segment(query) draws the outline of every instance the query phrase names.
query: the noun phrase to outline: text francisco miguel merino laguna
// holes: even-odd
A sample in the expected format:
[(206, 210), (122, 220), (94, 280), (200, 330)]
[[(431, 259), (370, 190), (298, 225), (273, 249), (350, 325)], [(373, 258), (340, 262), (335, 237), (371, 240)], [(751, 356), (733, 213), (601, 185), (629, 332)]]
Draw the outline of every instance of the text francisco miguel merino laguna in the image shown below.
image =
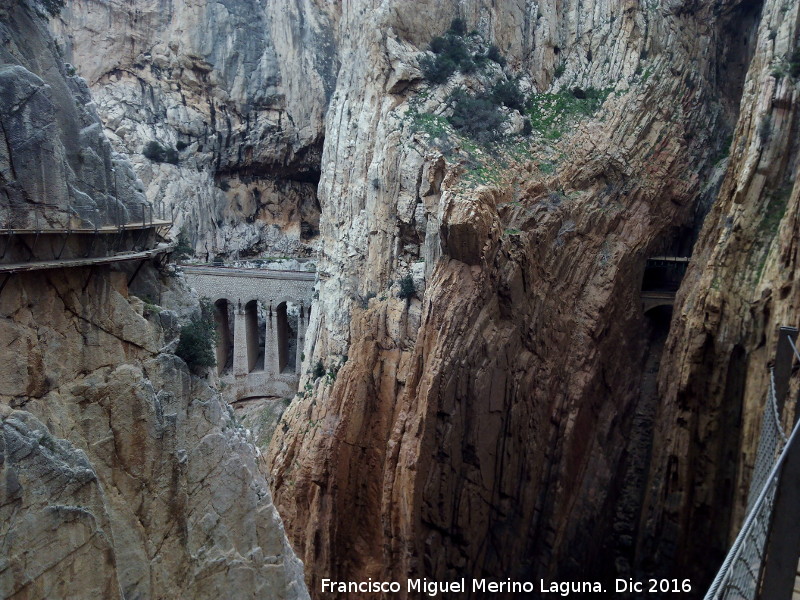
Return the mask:
[[(466, 579), (447, 582), (431, 581), (423, 579), (409, 579), (406, 583), (406, 593), (420, 593), (433, 598), (442, 593), (486, 592), (493, 593), (530, 593), (534, 592), (556, 594), (565, 597), (571, 594), (602, 593), (609, 591), (602, 583), (594, 581), (551, 581), (539, 580), (538, 585), (529, 581), (495, 581), (483, 579), (472, 579), (468, 588)], [(329, 579), (321, 579), (321, 593), (345, 593), (356, 594), (379, 593), (400, 593), (402, 589), (401, 582), (373, 581), (370, 577), (367, 581), (355, 582), (336, 581)], [(634, 580), (616, 579), (613, 591), (617, 593), (652, 591), (646, 589), (646, 584)], [(682, 588), (676, 580), (662, 580), (672, 585), (673, 581), (677, 587), (668, 591), (684, 592), (692, 590), (688, 580), (684, 580)]]

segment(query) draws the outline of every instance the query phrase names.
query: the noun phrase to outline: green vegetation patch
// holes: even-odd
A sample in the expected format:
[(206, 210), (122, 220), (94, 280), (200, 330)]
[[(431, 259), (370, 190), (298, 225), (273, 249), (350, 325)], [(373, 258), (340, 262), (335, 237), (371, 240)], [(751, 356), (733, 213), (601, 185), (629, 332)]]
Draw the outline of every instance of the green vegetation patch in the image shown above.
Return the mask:
[(454, 19), (449, 30), (444, 36), (437, 36), (431, 41), (429, 49), (433, 52), (435, 56), (425, 56), (419, 61), (424, 77), (430, 82), (436, 84), (443, 84), (457, 71), (468, 74), (474, 72), (489, 60), (505, 65), (505, 60), (496, 47), (491, 47), (486, 54), (471, 51), (466, 36), (466, 27), (462, 19)]
[(410, 113), (412, 130), (426, 133), (433, 138), (440, 138), (445, 136), (450, 132), (448, 120), (444, 117), (428, 113), (420, 113), (413, 107)]
[(203, 298), (201, 302), (201, 309), (199, 315), (195, 315), (181, 328), (179, 344), (176, 349), (175, 354), (186, 362), (189, 367), (195, 369), (212, 366), (216, 363), (214, 348), (216, 343), (216, 331), (213, 313), (213, 307), (209, 299)]
[(526, 100), (524, 95), (520, 88), (518, 78), (501, 80), (494, 84), (489, 92), (489, 96), (495, 105), (503, 105), (513, 110), (517, 110), (523, 112), (526, 106)]
[[(512, 77), (496, 68), (487, 70), (478, 79), (487, 87), (480, 93), (462, 87), (455, 89), (446, 97), (446, 106), (436, 114), (424, 112), (420, 108), (431, 92), (424, 90), (409, 101), (409, 109), (405, 119), (412, 131), (425, 133), (447, 159), (455, 158), (465, 169), (462, 180), (467, 184), (498, 184), (506, 179), (512, 164), (541, 159), (533, 149), (531, 136), (536, 132), (536, 144), (550, 145), (568, 131), (576, 119), (594, 115), (609, 95), (612, 89), (578, 88), (566, 89), (553, 93), (534, 94), (529, 97), (522, 90), (520, 79)], [(457, 71), (469, 73), (493, 63), (503, 67), (507, 63), (498, 47), (489, 44), (476, 32), (467, 33), (463, 21), (456, 20), (445, 35), (434, 38), (429, 46), (433, 56), (427, 55), (420, 62), (426, 79), (433, 85), (443, 84)], [(505, 135), (504, 131), (515, 110), (522, 116), (521, 135)], [(538, 163), (543, 174), (554, 173), (556, 160)], [(564, 73), (563, 63), (557, 70), (556, 76)]]
[(322, 377), (326, 374), (326, 370), (324, 365), (322, 361), (318, 360), (313, 369), (312, 374), (315, 379)]
[(400, 286), (400, 290), (397, 296), (402, 299), (410, 299), (416, 295), (416, 290), (412, 276), (409, 273), (399, 280)]
[(759, 227), (759, 233), (767, 235), (771, 237), (776, 234), (781, 221), (785, 214), (792, 187), (788, 185), (768, 195), (768, 203), (762, 217)]
[(528, 114), (532, 129), (543, 135), (546, 139), (557, 140), (564, 134), (570, 122), (581, 116), (591, 116), (597, 111), (611, 92), (611, 88), (601, 90), (593, 88), (585, 90), (576, 87), (571, 90), (564, 90), (554, 93), (533, 94), (528, 103)]
[(179, 161), (178, 152), (174, 148), (162, 146), (159, 142), (152, 140), (146, 144), (142, 152), (143, 155), (151, 161), (160, 163), (165, 162), (172, 164), (177, 164)]
[(453, 114), (447, 119), (454, 129), (484, 145), (489, 145), (499, 140), (502, 135), (502, 126), (507, 118), (491, 95), (471, 95), (462, 89), (458, 89), (453, 92), (448, 99), (453, 109)]

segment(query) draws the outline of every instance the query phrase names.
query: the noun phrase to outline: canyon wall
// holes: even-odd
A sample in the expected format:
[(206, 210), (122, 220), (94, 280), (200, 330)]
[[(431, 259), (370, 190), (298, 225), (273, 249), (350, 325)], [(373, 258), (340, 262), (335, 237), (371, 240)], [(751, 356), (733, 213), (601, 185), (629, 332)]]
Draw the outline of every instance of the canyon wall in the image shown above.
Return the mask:
[(166, 2), (151, 0), (140, 2), (81, 0), (69, 3), (52, 23), (65, 61), (74, 65), (89, 84), (112, 145), (128, 154), (147, 194), (162, 215), (175, 220), (175, 232), (183, 228), (200, 258), (244, 256), (256, 254), (307, 256), (319, 229), (319, 209), (316, 193), (324, 132), (323, 120), (337, 67), (332, 17), (326, 4), (271, 2), (248, 0)]
[[(759, 3), (605, 3), (558, 6), (554, 3), (433, 3), (376, 3), (369, 12), (345, 11), (340, 29), (365, 33), (340, 43), (340, 72), (328, 115), (320, 186), (322, 251), (319, 307), (308, 333), (310, 351), (329, 368), (286, 412), (271, 446), (276, 501), (299, 553), (307, 560), (310, 587), (320, 596), (320, 578), (385, 580), (417, 575), (445, 581), (470, 576), (521, 579), (688, 573), (699, 595), (728, 544), (724, 501), (718, 497), (714, 505), (721, 518), (706, 521), (711, 537), (681, 521), (694, 501), (689, 490), (665, 500), (653, 486), (664, 485), (659, 463), (671, 454), (674, 419), (658, 412), (656, 445), (645, 431), (635, 448), (629, 441), (635, 422), (652, 421), (674, 364), (663, 365), (655, 398), (644, 398), (642, 380), (648, 348), (667, 327), (642, 314), (639, 296), (646, 259), (677, 242), (690, 245), (726, 171), (725, 157), (751, 59), (768, 34)], [(487, 85), (477, 77), (457, 75), (438, 88), (421, 82), (418, 53), (457, 16), (508, 55), (508, 69), (537, 90), (612, 88), (601, 110), (591, 118), (579, 114), (558, 142), (536, 139), (514, 158), (489, 158), (504, 165), (493, 179), (464, 159), (465, 139), (441, 143), (410, 124), (413, 109), (446, 115), (447, 93), (459, 84), (476, 91)], [(401, 299), (403, 276), (413, 277), (416, 297)], [(651, 513), (640, 527), (640, 507), (646, 493)], [(647, 479), (651, 450), (656, 467)], [(702, 473), (711, 482), (720, 472)]]
[[(181, 324), (197, 310), (197, 301), (173, 269), (160, 271), (149, 264), (134, 274), (134, 267), (96, 266), (2, 275), (0, 290), (0, 519), (0, 595), (4, 598), (80, 598), (243, 597), (308, 598), (301, 564), (290, 547), (260, 467), (260, 456), (211, 381), (192, 373), (173, 353)], [(14, 100), (0, 104), (3, 146), (0, 188), (12, 218), (34, 222), (33, 205), (45, 207), (39, 226), (62, 226), (81, 216), (72, 199), (86, 197), (81, 206), (126, 208), (130, 202), (143, 200), (140, 183), (123, 157), (112, 154), (83, 85), (67, 75), (41, 15), (48, 4), (15, 3), (0, 6), (3, 93)], [(117, 177), (118, 196), (112, 196), (113, 168), (130, 176), (127, 183)], [(133, 295), (152, 293), (150, 304)], [(33, 243), (30, 254), (47, 248)]]
[[(176, 315), (169, 310), (145, 312), (145, 304), (127, 291), (128, 274), (97, 267), (11, 277), (0, 298), (2, 357), (5, 370), (0, 392), (2, 417), (0, 510), (3, 540), (0, 592), (4, 598), (75, 598), (242, 597), (307, 598), (301, 565), (289, 546), (259, 465), (260, 458), (227, 404), (204, 380), (191, 375), (182, 360), (158, 350), (176, 334)], [(188, 293), (184, 287), (168, 282), (179, 293)]]
[[(798, 326), (800, 291), (797, 282), (800, 197), (797, 182), (798, 152), (798, 77), (800, 73), (800, 54), (797, 50), (799, 3), (764, 2), (758, 31), (754, 33), (755, 50), (742, 93), (740, 115), (732, 141), (725, 180), (705, 223), (675, 307), (675, 315), (658, 378), (662, 401), (656, 421), (653, 458), (639, 544), (649, 552), (656, 548), (654, 563), (677, 564), (676, 571), (696, 576), (709, 551), (726, 549), (742, 521), (769, 380), (769, 367), (774, 360), (779, 326)], [(790, 387), (795, 398), (798, 384), (796, 373)], [(721, 562), (723, 554), (714, 555)]]
[(104, 225), (111, 222), (126, 223), (139, 214), (146, 199), (129, 163), (112, 151), (92, 106), (89, 91), (81, 78), (68, 75), (56, 54), (53, 41), (42, 39), (38, 23), (30, 19), (16, 18), (13, 2), (0, 3), (0, 34), (4, 42), (0, 52), (3, 109), (1, 125), (5, 143), (0, 150), (0, 199), (0, 221), (3, 227), (23, 228)]
[[(794, 189), (797, 2), (775, 0), (671, 1), (372, 1), (340, 3), (188, 0), (184, 3), (75, 0), (55, 25), (67, 59), (87, 79), (113, 144), (129, 152), (150, 196), (176, 211), (202, 256), (314, 251), (319, 259), (319, 293), (306, 338), (306, 366), (318, 365), (276, 429), (270, 451), (275, 499), (316, 596), (322, 576), (342, 580), (426, 577), (445, 580), (468, 576), (521, 579), (659, 574), (691, 578), (699, 591), (719, 564), (740, 515), (776, 325), (796, 318), (797, 193)], [(446, 123), (454, 110), (451, 91), (481, 93), (499, 81), (514, 81), (525, 94), (538, 92), (548, 118), (505, 110), (509, 137), (498, 151), (488, 150)], [(472, 47), (495, 45), (505, 60), (433, 85), (424, 76), (426, 49), (459, 17)], [(648, 256), (696, 250), (674, 308), (643, 313), (639, 294)], [(154, 162), (140, 153), (153, 139), (176, 152), (175, 162)], [(591, 92), (603, 106), (570, 111), (571, 102)]]

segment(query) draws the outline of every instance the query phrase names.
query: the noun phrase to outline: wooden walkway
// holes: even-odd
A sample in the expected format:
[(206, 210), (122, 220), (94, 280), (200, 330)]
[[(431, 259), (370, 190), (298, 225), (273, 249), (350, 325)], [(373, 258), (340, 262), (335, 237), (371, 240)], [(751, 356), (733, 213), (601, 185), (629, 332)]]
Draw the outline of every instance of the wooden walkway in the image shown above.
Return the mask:
[(159, 254), (171, 252), (176, 244), (170, 244), (163, 244), (149, 250), (137, 252), (123, 252), (108, 256), (98, 257), (59, 259), (0, 264), (0, 273), (12, 274), (40, 270), (80, 267), (139, 260), (149, 259)]
[(120, 225), (106, 225), (93, 228), (89, 227), (67, 228), (0, 228), (0, 235), (29, 235), (52, 234), (111, 234), (123, 231), (148, 229), (152, 228), (171, 227), (173, 223), (169, 220), (155, 219), (143, 221), (133, 222)]
[(650, 261), (665, 262), (678, 263), (689, 263), (692, 257), (676, 256), (654, 256), (647, 259)]

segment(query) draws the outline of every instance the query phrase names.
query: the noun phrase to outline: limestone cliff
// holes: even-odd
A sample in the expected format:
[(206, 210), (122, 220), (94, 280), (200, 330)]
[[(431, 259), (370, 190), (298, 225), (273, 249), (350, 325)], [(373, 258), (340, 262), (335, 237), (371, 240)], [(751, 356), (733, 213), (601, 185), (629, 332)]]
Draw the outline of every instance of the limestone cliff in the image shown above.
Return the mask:
[(224, 400), (203, 380), (191, 375), (182, 360), (158, 350), (175, 332), (175, 314), (166, 310), (143, 317), (144, 304), (126, 290), (127, 274), (94, 267), (94, 271), (75, 269), (38, 276), (18, 275), (9, 280), (0, 302), (4, 373), (0, 392), (2, 416), (0, 509), (3, 539), (0, 592), (4, 598), (251, 597), (303, 598), (302, 567), (289, 546), (258, 463), (259, 457)]
[(112, 152), (93, 107), (85, 82), (78, 77), (68, 75), (62, 62), (56, 54), (54, 42), (41, 38), (41, 24), (19, 11), (17, 2), (0, 2), (0, 65), (0, 92), (3, 109), (0, 124), (4, 143), (0, 148), (0, 221), (3, 227), (21, 228), (82, 226), (126, 222), (140, 216), (146, 199), (129, 163), (120, 156)]
[(337, 69), (332, 17), (312, 3), (290, 4), (252, 0), (165, 2), (154, 0), (131, 2), (120, 1), (77, 0), (68, 4), (53, 24), (67, 62), (74, 64), (90, 86), (112, 144), (129, 155), (149, 197), (166, 213), (175, 217), (175, 229), (184, 228), (201, 258), (260, 254), (307, 255), (320, 226), (316, 191), (324, 132), (323, 119)]
[[(666, 326), (643, 316), (639, 296), (646, 258), (676, 244), (688, 245), (717, 191), (729, 134), (737, 118), (745, 75), (765, 27), (758, 3), (582, 3), (559, 8), (555, 3), (379, 3), (367, 14), (355, 10), (342, 16), (341, 30), (364, 32), (339, 44), (341, 67), (328, 115), (320, 187), (323, 282), (307, 348), (331, 369), (286, 413), (271, 446), (276, 501), (308, 566), (312, 588), (319, 593), (319, 579), (401, 578), (409, 574), (447, 581), (465, 575), (521, 579), (654, 572), (677, 572), (688, 562), (667, 551), (673, 535), (660, 529), (665, 546), (636, 545), (640, 510), (651, 440), (645, 428), (637, 447), (629, 442), (633, 426), (651, 421), (659, 400), (643, 394), (646, 353)], [(467, 140), (413, 127), (414, 111), (447, 116), (447, 95), (457, 83), (475, 90), (488, 84), (479, 77), (457, 75), (438, 87), (421, 82), (419, 52), (456, 17), (508, 54), (507, 69), (536, 91), (611, 89), (599, 113), (574, 116), (555, 143), (545, 130), (511, 157), (490, 158), (479, 168), (465, 156)], [(696, 590), (707, 581), (718, 556), (707, 551), (694, 565)], [(398, 281), (407, 274), (414, 278), (415, 297), (402, 301)], [(653, 496), (654, 511), (669, 511), (673, 505)], [(714, 521), (715, 533), (724, 539), (727, 528)], [(697, 535), (691, 528), (680, 531), (681, 540)], [(726, 543), (717, 537), (711, 546), (720, 551)]]
[[(378, 0), (340, 4), (193, 0), (181, 3), (75, 0), (56, 25), (67, 60), (75, 63), (99, 98), (99, 111), (116, 146), (137, 154), (157, 140), (178, 164), (133, 158), (150, 194), (169, 206), (179, 206), (199, 250), (210, 255), (304, 250), (296, 240), (317, 234), (320, 282), (305, 349), (310, 372), (271, 440), (274, 497), (317, 596), (321, 576), (342, 579), (479, 576), (522, 579), (655, 574), (691, 576), (698, 591), (716, 568), (737, 516), (723, 507), (741, 505), (775, 324), (798, 320), (795, 271), (797, 226), (796, 155), (797, 1), (769, 0), (590, 1)], [(512, 82), (532, 105), (502, 108), (496, 127), (506, 135), (499, 151), (479, 143), (453, 125), (458, 93), (481, 98)], [(686, 254), (697, 246), (675, 308), (643, 314), (640, 293), (647, 257), (669, 251)], [(488, 59), (435, 82), (428, 72), (431, 42), (456, 20), (463, 50)]]
[[(197, 307), (180, 278), (147, 265), (133, 277), (133, 269), (104, 266), (46, 270), (30, 274), (4, 274), (0, 294), (0, 491), (0, 595), (4, 598), (195, 598), (244, 597), (307, 598), (301, 564), (289, 546), (259, 463), (259, 455), (225, 403), (207, 380), (190, 373), (183, 361), (168, 352), (184, 318)], [(51, 227), (128, 207), (130, 202), (143, 200), (140, 185), (123, 156), (112, 156), (81, 81), (67, 78), (43, 19), (35, 13), (47, 5), (5, 2), (0, 9), (0, 71), (4, 80), (0, 119), (4, 141), (0, 176), (6, 209), (16, 227), (36, 223), (34, 206), (43, 207), (38, 225)], [(131, 280), (140, 294), (156, 288), (161, 293), (146, 303), (129, 292)], [(113, 181), (112, 165), (130, 179)], [(34, 258), (42, 245), (29, 248)]]
[[(724, 182), (695, 247), (694, 257), (679, 295), (659, 377), (662, 402), (658, 415), (646, 508), (642, 516), (641, 546), (655, 551), (655, 562), (675, 563), (681, 572), (694, 573), (710, 547), (722, 553), (741, 524), (769, 377), (768, 365), (774, 360), (779, 326), (799, 326), (800, 292), (797, 281), (800, 192), (797, 183), (798, 153), (798, 77), (800, 73), (800, 54), (797, 50), (799, 3), (764, 2), (759, 27), (751, 33), (755, 49), (742, 94), (740, 116), (732, 141)], [(697, 545), (697, 538), (710, 540), (706, 548)], [(796, 394), (797, 376), (791, 383)]]

